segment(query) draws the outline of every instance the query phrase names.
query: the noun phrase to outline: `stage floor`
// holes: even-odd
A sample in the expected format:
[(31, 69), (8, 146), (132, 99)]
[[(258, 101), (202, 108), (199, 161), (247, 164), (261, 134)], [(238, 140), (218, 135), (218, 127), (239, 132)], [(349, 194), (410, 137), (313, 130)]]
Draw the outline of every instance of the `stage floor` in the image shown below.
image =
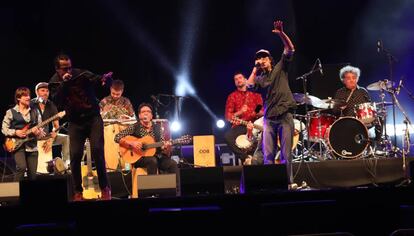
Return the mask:
[[(198, 233), (245, 233), (247, 229), (256, 232), (270, 232), (274, 235), (287, 235), (338, 232), (349, 232), (355, 235), (388, 235), (395, 230), (403, 228), (414, 228), (414, 188), (410, 185), (402, 184), (406, 177), (402, 169), (402, 160), (397, 158), (386, 158), (374, 160), (332, 160), (320, 162), (312, 162), (294, 163), (295, 182), (306, 181), (310, 187), (299, 190), (281, 189), (267, 193), (247, 194), (236, 194), (242, 171), (242, 166), (225, 166), (223, 170), (227, 194), (172, 197), (164, 198), (141, 198), (137, 199), (117, 198), (110, 201), (91, 201), (77, 202), (47, 201), (43, 200), (14, 204), (2, 204), (0, 210), (2, 235), (11, 235), (15, 233), (22, 235), (82, 235), (88, 233), (101, 233), (116, 232), (120, 234), (138, 230), (142, 227), (153, 229), (158, 233), (169, 233), (173, 230), (181, 234), (195, 234), (194, 227)], [(47, 191), (52, 195), (58, 190), (51, 188)], [(413, 163), (413, 158), (409, 158), (406, 163)]]

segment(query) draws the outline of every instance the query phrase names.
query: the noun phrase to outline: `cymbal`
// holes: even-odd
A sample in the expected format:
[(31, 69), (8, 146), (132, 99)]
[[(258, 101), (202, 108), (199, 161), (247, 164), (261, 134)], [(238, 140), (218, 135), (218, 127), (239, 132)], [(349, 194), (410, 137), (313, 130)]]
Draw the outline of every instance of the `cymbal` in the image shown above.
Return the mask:
[(376, 106), (391, 106), (394, 104), (391, 102), (375, 102)]
[(396, 83), (386, 80), (379, 81), (374, 83), (373, 83), (367, 86), (367, 89), (373, 91), (378, 91), (387, 89), (392, 88), (395, 84)]
[(314, 106), (319, 105), (321, 102), (322, 101), (318, 98), (314, 96), (310, 95), (305, 96), (305, 94), (299, 93), (293, 93), (294, 98), (297, 103), (302, 104), (306, 104)]
[(323, 103), (328, 104), (329, 109), (330, 108), (337, 107), (341, 107), (346, 105), (347, 104), (344, 100), (336, 99), (325, 99), (321, 100)]

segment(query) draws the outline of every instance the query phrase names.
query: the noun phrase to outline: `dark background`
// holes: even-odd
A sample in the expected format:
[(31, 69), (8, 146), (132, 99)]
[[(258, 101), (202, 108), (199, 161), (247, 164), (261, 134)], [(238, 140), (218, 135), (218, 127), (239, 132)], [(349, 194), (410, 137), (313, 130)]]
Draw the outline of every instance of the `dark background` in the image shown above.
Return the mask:
[[(364, 87), (379, 80), (390, 79), (387, 58), (377, 52), (376, 43), (380, 38), (384, 45), (399, 61), (394, 66), (394, 79), (397, 83), (404, 76), (404, 86), (413, 91), (414, 32), (413, 23), (414, 1), (403, 0), (397, 1), (361, 1), (357, 0), (337, 1), (293, 1), (283, 0), (207, 1), (175, 0), (169, 1), (51, 0), (47, 1), (8, 1), (0, 3), (0, 64), (2, 80), (2, 100), (0, 109), (3, 115), (13, 102), (14, 91), (18, 86), (31, 87), (34, 97), (34, 86), (41, 81), (48, 81), (54, 72), (53, 57), (60, 52), (69, 53), (75, 67), (87, 69), (100, 74), (110, 71), (114, 71), (114, 78), (123, 80), (126, 85), (125, 96), (130, 98), (135, 107), (142, 102), (151, 102), (150, 96), (158, 94), (174, 94), (178, 76), (186, 74), (194, 90), (193, 94), (185, 93), (189, 98), (183, 101), (181, 117), (184, 124), (183, 133), (197, 135), (215, 132), (215, 116), (222, 119), (227, 95), (234, 90), (233, 75), (234, 71), (242, 71), (247, 77), (252, 69), (254, 52), (262, 48), (269, 49), (277, 60), (282, 52), (282, 44), (279, 38), (271, 33), (274, 19), (284, 20), (285, 32), (291, 37), (296, 47), (296, 55), (291, 68), (290, 79), (293, 92), (304, 92), (301, 82), (294, 79), (311, 69), (316, 58), (320, 58), (324, 67), (324, 76), (315, 75), (309, 78), (308, 91), (321, 99), (332, 96), (339, 85), (338, 70), (343, 63), (349, 63), (360, 68), (362, 72), (359, 84)], [(174, 112), (174, 102), (162, 97), (162, 102), (170, 105), (160, 110), (161, 118), (172, 119)], [(413, 101), (403, 89), (398, 98), (409, 114), (413, 114)], [(402, 116), (397, 109), (398, 130), (402, 130)], [(379, 101), (378, 92), (370, 92), (373, 101)], [(212, 112), (208, 113), (199, 101), (203, 102)], [(392, 100), (387, 95), (387, 102)]]

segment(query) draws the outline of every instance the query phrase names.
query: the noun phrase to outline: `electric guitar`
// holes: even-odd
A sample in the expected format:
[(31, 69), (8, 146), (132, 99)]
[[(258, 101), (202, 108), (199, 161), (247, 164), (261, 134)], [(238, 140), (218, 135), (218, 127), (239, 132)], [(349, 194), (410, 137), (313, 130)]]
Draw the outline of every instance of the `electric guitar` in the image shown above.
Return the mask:
[(90, 143), (88, 139), (87, 139), (85, 143), (86, 151), (86, 165), (82, 165), (81, 168), (82, 181), (83, 189), (83, 197), (86, 199), (96, 199), (100, 198), (101, 191), (99, 187), (99, 183), (96, 170), (92, 170), (92, 163), (91, 156)]
[[(255, 129), (256, 129), (262, 132), (263, 130), (263, 117), (258, 119), (253, 123), (254, 130)], [(299, 141), (299, 131), (295, 129), (294, 132), (292, 147), (292, 149), (293, 151), (296, 147)], [(250, 122), (234, 117), (230, 122), (233, 124), (239, 125), (239, 124), (247, 126), (249, 123)], [(280, 141), (278, 137), (277, 140), (277, 144), (280, 148)]]
[(29, 136), (33, 131), (34, 128), (40, 128), (46, 125), (55, 120), (60, 119), (64, 117), (66, 113), (65, 111), (61, 111), (55, 115), (45, 120), (33, 127), (29, 129), (29, 124), (28, 124), (21, 130), (27, 130), (25, 138), (11, 137), (7, 137), (4, 144), (5, 150), (8, 152), (13, 152), (20, 148), (26, 142), (34, 139), (34, 137), (29, 137)]
[[(146, 136), (139, 138), (132, 136), (126, 136), (121, 139), (126, 139), (126, 141), (137, 141), (142, 143), (142, 149), (137, 151), (130, 147), (125, 147), (122, 145), (120, 145), (119, 150), (120, 155), (126, 163), (134, 163), (144, 156), (154, 156), (156, 152), (156, 148), (164, 146), (164, 142), (155, 142), (154, 138), (150, 136)], [(177, 139), (171, 140), (172, 145), (183, 144), (187, 144), (192, 141), (192, 137), (189, 135), (185, 135)]]

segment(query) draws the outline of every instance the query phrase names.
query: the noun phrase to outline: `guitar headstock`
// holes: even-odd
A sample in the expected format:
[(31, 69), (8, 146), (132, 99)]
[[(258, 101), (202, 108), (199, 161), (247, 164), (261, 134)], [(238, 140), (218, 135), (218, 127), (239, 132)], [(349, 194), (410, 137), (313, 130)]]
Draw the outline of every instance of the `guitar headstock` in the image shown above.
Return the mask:
[(66, 111), (62, 111), (57, 114), (57, 115), (60, 119), (64, 117), (66, 115)]
[(184, 135), (180, 137), (181, 138), (176, 139), (174, 143), (184, 144), (188, 144), (192, 142), (192, 138), (193, 139), (191, 135)]

